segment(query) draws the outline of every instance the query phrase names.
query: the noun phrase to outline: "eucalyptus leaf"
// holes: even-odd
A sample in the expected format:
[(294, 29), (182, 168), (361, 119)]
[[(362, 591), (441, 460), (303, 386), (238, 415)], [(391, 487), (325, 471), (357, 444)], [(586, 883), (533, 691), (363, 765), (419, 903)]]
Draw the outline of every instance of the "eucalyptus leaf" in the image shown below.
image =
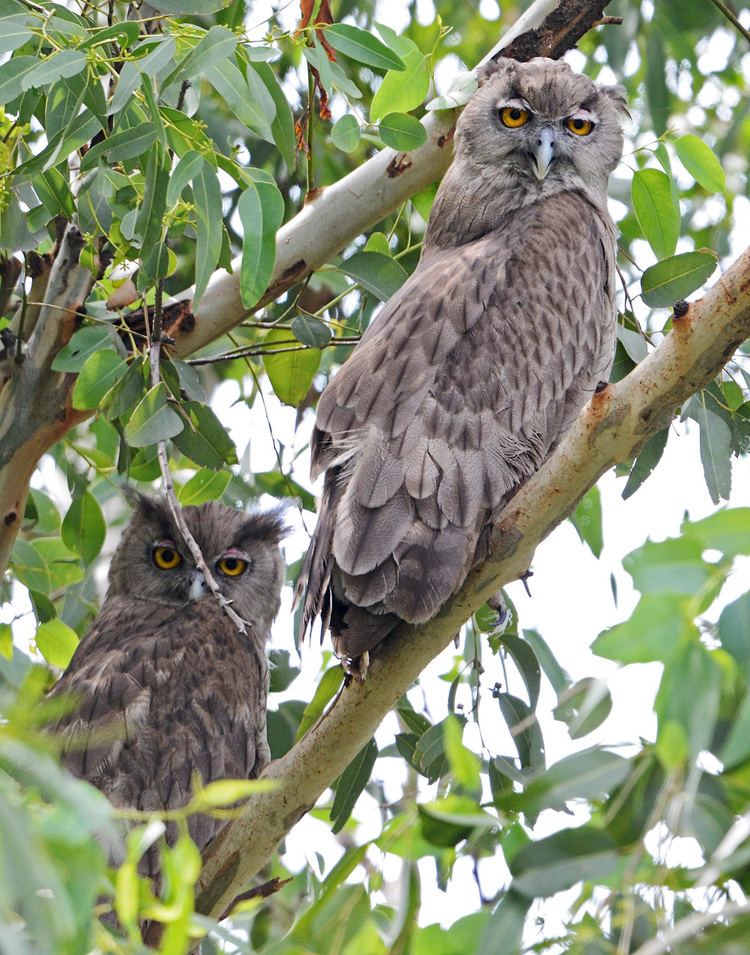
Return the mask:
[(695, 251), (676, 255), (666, 259), (645, 270), (641, 277), (642, 296), (645, 303), (652, 307), (667, 307), (685, 298), (704, 284), (713, 273), (716, 267), (716, 257), (704, 251)]

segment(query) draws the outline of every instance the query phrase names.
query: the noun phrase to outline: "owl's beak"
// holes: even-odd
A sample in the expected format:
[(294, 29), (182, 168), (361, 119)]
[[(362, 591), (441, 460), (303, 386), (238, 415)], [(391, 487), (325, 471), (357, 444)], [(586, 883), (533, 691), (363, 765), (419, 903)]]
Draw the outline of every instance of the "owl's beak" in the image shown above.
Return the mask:
[(190, 585), (188, 595), (190, 601), (198, 600), (205, 596), (209, 593), (209, 589), (206, 583), (203, 573), (195, 568), (190, 573)]
[(555, 133), (552, 127), (548, 126), (543, 126), (539, 132), (537, 144), (533, 154), (534, 160), (532, 167), (535, 175), (539, 180), (543, 180), (547, 174), (554, 158), (554, 149)]

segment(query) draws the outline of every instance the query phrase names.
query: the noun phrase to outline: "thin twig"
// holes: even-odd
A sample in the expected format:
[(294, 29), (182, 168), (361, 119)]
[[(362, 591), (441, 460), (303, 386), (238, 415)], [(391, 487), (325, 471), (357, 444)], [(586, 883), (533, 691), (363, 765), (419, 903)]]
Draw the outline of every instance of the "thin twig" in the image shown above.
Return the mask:
[(246, 891), (237, 896), (218, 921), (222, 921), (228, 917), (237, 904), (256, 898), (266, 898), (277, 892), (292, 880), (292, 878), (283, 879), (275, 877)]
[(661, 939), (652, 939), (637, 949), (634, 955), (663, 955), (671, 950), (676, 951), (675, 945), (697, 935), (704, 929), (723, 918), (750, 914), (750, 903), (731, 903), (726, 905), (720, 910), (693, 914), (678, 921), (670, 931), (665, 933)]
[[(298, 344), (280, 348), (258, 345), (247, 346), (231, 352), (222, 353), (217, 355), (194, 359), (188, 359), (186, 363), (196, 366), (212, 364), (239, 358), (256, 357), (308, 350), (313, 346)], [(340, 345), (352, 347), (360, 341), (360, 336), (351, 338), (334, 338), (318, 348), (336, 347)], [(273, 342), (271, 346), (275, 346), (281, 342)]]
[[(221, 592), (215, 579), (211, 572), (195, 539), (187, 526), (180, 506), (176, 497), (166, 449), (166, 440), (157, 443), (157, 454), (162, 475), (163, 491), (168, 503), (172, 516), (181, 535), (192, 555), (197, 568), (202, 574), (207, 584), (223, 610), (241, 633), (246, 635), (248, 624), (232, 608), (230, 603)], [(149, 354), (151, 387), (155, 387), (160, 381), (160, 355), (161, 343), (162, 301), (163, 284), (160, 279), (156, 286), (156, 294), (153, 315), (153, 325), (151, 330)]]
[(721, 12), (733, 25), (744, 38), (750, 43), (750, 32), (742, 24), (734, 13), (723, 0), (711, 0), (714, 4)]

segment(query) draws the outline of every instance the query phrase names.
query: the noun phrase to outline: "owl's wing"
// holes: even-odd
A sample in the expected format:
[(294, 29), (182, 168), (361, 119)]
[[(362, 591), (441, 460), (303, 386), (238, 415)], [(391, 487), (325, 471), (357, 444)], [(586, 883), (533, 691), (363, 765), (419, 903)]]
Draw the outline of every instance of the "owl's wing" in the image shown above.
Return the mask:
[(471, 565), (482, 528), (518, 485), (540, 466), (600, 380), (606, 380), (611, 363), (614, 325), (613, 238), (594, 208), (578, 193), (558, 195), (514, 213), (496, 231), (461, 247), (432, 252), (376, 318), (359, 345), (320, 397), (313, 440), (313, 476), (328, 468), (321, 513), (303, 577), (308, 584), (303, 620), (324, 611), (327, 589), (337, 564), (346, 597), (354, 604), (414, 622), (429, 619), (460, 584)]

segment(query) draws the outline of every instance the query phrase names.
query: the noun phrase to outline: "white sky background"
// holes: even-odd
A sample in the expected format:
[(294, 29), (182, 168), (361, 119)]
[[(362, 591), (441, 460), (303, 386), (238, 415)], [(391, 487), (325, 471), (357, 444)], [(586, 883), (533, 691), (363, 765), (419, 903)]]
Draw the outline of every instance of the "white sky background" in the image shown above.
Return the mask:
[[(652, 706), (662, 667), (656, 663), (623, 668), (594, 656), (588, 648), (602, 630), (628, 617), (637, 599), (620, 559), (648, 538), (659, 540), (676, 535), (686, 514), (695, 520), (715, 510), (704, 483), (699, 454), (697, 426), (674, 425), (663, 461), (635, 496), (624, 502), (620, 496), (625, 482), (610, 472), (599, 481), (604, 515), (604, 551), (597, 561), (567, 521), (536, 550), (530, 600), (519, 582), (507, 588), (517, 607), (522, 627), (538, 629), (573, 679), (592, 676), (606, 678), (613, 698), (612, 713), (596, 733), (571, 744), (565, 726), (551, 719), (555, 696), (544, 678), (538, 710), (547, 748), (548, 763), (600, 741), (633, 753), (641, 738), (654, 739), (656, 724)], [(274, 469), (276, 460), (261, 402), (251, 409), (239, 402), (239, 385), (230, 381), (218, 386), (211, 403), (236, 442), (241, 461), (255, 473)], [(419, 863), (423, 878), (422, 924), (437, 922), (447, 925), (478, 908), (479, 900), (468, 859), (459, 863), (446, 894), (435, 888), (433, 862)], [(287, 839), (286, 864), (294, 871), (308, 864), (317, 872), (316, 853), (323, 853), (327, 871), (343, 850), (326, 825), (307, 816)], [(492, 754), (514, 754), (514, 748), (489, 688), (503, 677), (498, 663), (485, 647), (481, 723), (483, 736)], [(286, 446), (288, 459), (309, 440), (314, 415), (309, 411), (294, 434), (295, 411), (280, 404), (264, 380), (266, 400), (275, 435)], [(446, 714), (447, 685), (438, 675), (450, 669), (455, 650), (451, 647), (429, 666), (421, 680), (431, 718), (437, 721)], [(302, 673), (285, 694), (271, 698), (273, 707), (283, 698), (311, 699), (319, 675), (321, 648), (316, 644), (302, 651)], [(272, 648), (295, 651), (291, 630), (291, 592), (287, 587), (273, 637)], [(750, 505), (750, 459), (734, 461), (731, 506)], [(380, 760), (375, 772), (384, 782), (388, 798), (397, 797), (406, 774), (403, 761)], [(479, 864), (484, 893), (490, 896), (507, 882), (508, 872), (499, 857)], [(371, 797), (363, 795), (354, 813), (362, 825), (360, 837), (375, 838), (380, 832), (380, 819)], [(732, 258), (747, 244), (750, 202), (737, 198)], [(295, 529), (285, 545), (288, 561), (296, 560), (308, 544), (297, 509), (290, 507), (289, 518)], [(738, 566), (721, 599), (724, 604), (750, 587), (749, 562)], [(586, 816), (563, 817), (555, 813), (543, 813), (534, 831), (538, 838), (563, 825), (576, 825)], [(407, 12), (391, 2), (380, 3), (379, 19), (400, 31), (406, 25)], [(47, 490), (58, 487), (57, 500), (63, 510), (70, 502), (49, 458), (41, 468)], [(462, 65), (453, 56), (440, 63), (436, 81), (441, 93)], [(17, 588), (13, 605), (0, 609), (0, 621), (30, 609), (23, 588)], [(705, 54), (718, 70), (725, 56), (721, 31)], [(34, 634), (33, 617), (29, 614), (15, 626), (19, 643), (26, 644)], [(396, 728), (395, 717), (387, 718), (376, 737), (381, 748), (391, 742)], [(253, 4), (252, 24), (260, 24), (275, 8), (267, 0)], [(550, 919), (544, 934), (554, 933), (565, 905), (546, 906), (545, 913)], [(309, 456), (305, 451), (296, 462), (294, 477), (307, 487)], [(419, 0), (418, 19), (429, 24), (435, 18), (431, 0)], [(498, 17), (496, 0), (481, 0), (477, 7), (489, 20)], [(294, 26), (298, 4), (289, 3), (281, 16), (282, 25)], [(475, 726), (469, 723), (464, 741), (479, 752), (481, 746)], [(391, 857), (383, 869), (387, 880), (398, 880), (399, 862)], [(644, 267), (655, 261), (645, 243), (638, 249), (639, 263)], [(609, 575), (617, 581), (618, 605), (614, 605)], [(567, 57), (575, 68), (581, 66), (584, 58), (574, 53)], [(625, 207), (613, 201), (612, 214), (621, 218)], [(421, 786), (422, 798), (431, 798), (436, 788)], [(525, 691), (511, 682), (509, 690), (525, 698)], [(308, 529), (314, 525), (314, 515), (305, 514)], [(695, 112), (689, 119), (700, 128), (700, 116)], [(388, 901), (397, 903), (395, 882)], [(743, 65), (750, 80), (750, 54)], [(412, 692), (417, 708), (424, 697)], [(108, 538), (106, 548), (110, 553), (116, 541)]]

